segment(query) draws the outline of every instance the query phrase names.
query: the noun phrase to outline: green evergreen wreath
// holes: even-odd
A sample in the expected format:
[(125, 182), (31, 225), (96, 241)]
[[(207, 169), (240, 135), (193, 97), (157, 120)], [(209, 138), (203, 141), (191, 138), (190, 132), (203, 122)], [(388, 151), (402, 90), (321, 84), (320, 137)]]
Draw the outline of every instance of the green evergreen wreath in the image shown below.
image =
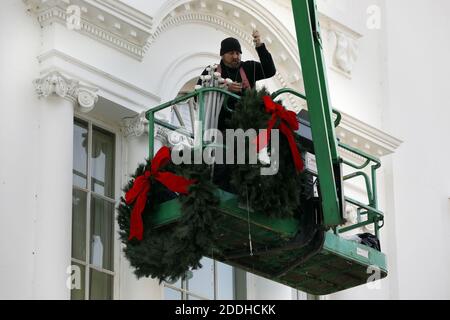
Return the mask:
[[(248, 204), (254, 211), (262, 213), (272, 217), (284, 218), (294, 216), (294, 214), (299, 212), (299, 206), (305, 196), (309, 191), (304, 190), (309, 178), (303, 173), (297, 174), (293, 163), (291, 153), (288, 142), (285, 136), (280, 132), (279, 151), (279, 169), (277, 174), (264, 176), (260, 175), (260, 169), (265, 166), (258, 161), (258, 164), (249, 164), (233, 165), (230, 184), (237, 194), (241, 203), (246, 204), (248, 198)], [(264, 87), (261, 91), (251, 90), (247, 90), (245, 94), (237, 105), (228, 123), (228, 128), (237, 129), (241, 128), (245, 131), (249, 129), (266, 129), (271, 115), (266, 112), (262, 97), (270, 94)], [(302, 150), (298, 136), (295, 135), (297, 147)], [(246, 141), (246, 150), (249, 150), (248, 145), (249, 141)], [(272, 147), (269, 143), (268, 150)]]
[[(209, 255), (217, 248), (215, 241), (218, 228), (215, 217), (218, 207), (217, 186), (211, 182), (211, 167), (203, 164), (176, 166), (170, 163), (162, 170), (171, 172), (189, 179), (194, 179), (198, 182), (190, 186), (189, 195), (178, 195), (182, 208), (181, 218), (176, 222), (169, 225), (156, 227), (152, 225), (151, 218), (157, 206), (177, 196), (156, 180), (152, 180), (151, 188), (148, 194), (147, 203), (142, 217), (144, 228), (143, 241), (128, 240), (130, 232), (130, 219), (133, 206), (127, 205), (123, 197), (118, 208), (118, 217), (120, 239), (124, 245), (124, 252), (138, 278), (145, 277), (157, 278), (161, 281), (174, 281), (179, 278), (184, 278), (188, 269), (196, 269), (201, 267), (200, 261), (203, 256)], [(215, 179), (218, 185), (229, 181), (241, 203), (249, 205), (254, 211), (273, 217), (290, 217), (300, 213), (300, 203), (310, 194), (306, 174), (296, 174), (287, 139), (280, 133), (279, 170), (275, 176), (261, 176), (260, 171), (264, 164), (226, 165), (226, 174), (222, 181)], [(262, 97), (270, 94), (264, 89), (260, 91), (248, 90), (238, 104), (227, 126), (233, 129), (266, 129), (270, 115), (266, 113)], [(140, 165), (124, 190), (125, 193), (133, 187), (134, 179), (144, 173), (145, 169), (150, 167), (151, 163), (147, 161), (146, 165)], [(296, 136), (298, 147), (302, 149)]]
[[(120, 229), (119, 235), (124, 246), (124, 252), (131, 265), (135, 268), (134, 273), (138, 278), (145, 277), (157, 278), (161, 281), (173, 281), (179, 278), (184, 278), (186, 273), (190, 269), (201, 268), (200, 259), (212, 251), (214, 247), (214, 234), (217, 228), (214, 217), (219, 201), (215, 192), (216, 188), (210, 181), (210, 169), (205, 165), (187, 165), (179, 166), (169, 165), (163, 170), (178, 174), (190, 179), (198, 181), (190, 187), (188, 195), (180, 195), (179, 199), (182, 206), (182, 215), (179, 221), (171, 225), (155, 228), (151, 222), (151, 216), (154, 212), (157, 205), (176, 196), (157, 181), (153, 179), (151, 189), (148, 195), (146, 207), (142, 216), (144, 228), (144, 234), (142, 242), (135, 239), (128, 240), (130, 232), (130, 221), (132, 206), (127, 205), (123, 196), (118, 208), (118, 222)], [(140, 165), (133, 176), (135, 178), (143, 174), (146, 166)], [(124, 189), (125, 193), (132, 188), (135, 179), (131, 179)], [(147, 168), (151, 163), (147, 161)]]

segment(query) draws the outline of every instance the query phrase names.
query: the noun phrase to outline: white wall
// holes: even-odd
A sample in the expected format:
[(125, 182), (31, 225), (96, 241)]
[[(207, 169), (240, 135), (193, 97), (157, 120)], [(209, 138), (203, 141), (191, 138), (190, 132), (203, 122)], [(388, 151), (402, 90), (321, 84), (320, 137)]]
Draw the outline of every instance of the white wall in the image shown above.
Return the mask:
[[(450, 253), (446, 246), (450, 239), (448, 229), (450, 225), (450, 170), (448, 166), (450, 153), (445, 140), (450, 134), (448, 119), (450, 115), (449, 103), (445, 93), (450, 91), (446, 77), (450, 70), (447, 58), (450, 52), (450, 23), (444, 16), (450, 9), (448, 0), (400, 0), (320, 0), (319, 6), (325, 14), (360, 33), (358, 58), (354, 66), (351, 79), (333, 70), (328, 71), (329, 83), (332, 105), (359, 119), (384, 130), (405, 141), (398, 153), (383, 160), (383, 167), (379, 184), (381, 209), (386, 212), (386, 223), (382, 235), (384, 251), (388, 254), (390, 273), (378, 291), (362, 287), (332, 295), (331, 299), (426, 298), (450, 298), (450, 276), (447, 271), (450, 260)], [(28, 16), (22, 1), (8, 0), (3, 2), (0, 14), (0, 32), (2, 43), (9, 50), (0, 50), (1, 78), (0, 145), (3, 150), (0, 159), (0, 217), (5, 223), (0, 223), (0, 283), (10, 290), (0, 290), (0, 298), (33, 298), (34, 264), (33, 252), (36, 248), (36, 196), (39, 184), (37, 172), (40, 167), (34, 160), (39, 156), (39, 113), (32, 80), (39, 77), (38, 55), (53, 49), (59, 50), (98, 70), (94, 75), (73, 65), (68, 68), (75, 75), (81, 75), (102, 87), (100, 94), (117, 91), (110, 78), (117, 79), (148, 93), (134, 100), (142, 103), (123, 105), (135, 111), (158, 104), (158, 96), (164, 101), (171, 99), (186, 82), (199, 74), (204, 66), (217, 61), (220, 42), (227, 35), (214, 27), (192, 23), (165, 30), (150, 47), (143, 61), (139, 62), (107, 46), (58, 24), (47, 27), (42, 40), (40, 27), (34, 16)], [(161, 298), (163, 290), (153, 281), (135, 281), (123, 259), (120, 264), (120, 298)], [(252, 275), (249, 279), (249, 299), (291, 298), (292, 290)], [(126, 140), (123, 173), (131, 173), (143, 157), (142, 151), (146, 143), (146, 138)], [(265, 1), (260, 2), (293, 32), (293, 21), (289, 8), (289, 1)], [(124, 2), (158, 18), (169, 1), (152, 1), (128, 0)], [(383, 7), (381, 29), (367, 30), (367, 8), (374, 4)], [(243, 47), (243, 60), (256, 59), (254, 49)], [(53, 61), (43, 61), (42, 69), (52, 65)], [(69, 62), (60, 60), (57, 64), (66, 68)], [(276, 82), (268, 81), (269, 87), (273, 87)], [(100, 79), (103, 71), (108, 77)]]
[(0, 280), (1, 287), (0, 299), (32, 299), (33, 272), (34, 264), (33, 256), (35, 235), (33, 226), (37, 213), (36, 202), (38, 165), (36, 161), (38, 157), (39, 108), (32, 81), (38, 75), (38, 66), (36, 58), (38, 51), (40, 39), (40, 29), (37, 21), (27, 16), (22, 2), (13, 0), (2, 1), (2, 8), (0, 12), (0, 36), (2, 49), (0, 51), (0, 69), (2, 73), (0, 77), (0, 145), (1, 149), (0, 164)]
[(387, 62), (386, 71), (388, 103), (383, 110), (384, 128), (405, 141), (393, 158), (393, 166), (395, 213), (395, 231), (397, 238), (398, 288), (399, 299), (450, 299), (450, 253), (448, 246), (450, 239), (450, 212), (449, 207), (450, 185), (450, 151), (447, 140), (450, 135), (448, 120), (450, 116), (450, 104), (447, 94), (450, 90), (448, 75), (450, 71), (450, 21), (448, 17), (450, 3), (445, 0), (426, 1), (422, 0), (410, 1), (409, 0), (386, 1), (386, 10), (383, 15), (386, 20)]
[[(382, 235), (383, 250), (387, 255), (389, 277), (380, 282), (380, 290), (368, 290), (364, 286), (331, 295), (330, 299), (448, 299), (450, 295), (450, 276), (447, 269), (450, 264), (450, 253), (448, 249), (450, 220), (449, 198), (450, 184), (450, 170), (448, 166), (450, 155), (446, 140), (450, 135), (448, 124), (450, 112), (448, 99), (445, 94), (450, 88), (447, 78), (450, 68), (448, 58), (450, 51), (450, 24), (446, 16), (450, 7), (448, 1), (383, 1), (377, 2), (381, 9), (381, 29), (366, 31), (361, 41), (362, 45), (353, 79), (348, 83), (336, 81), (337, 75), (329, 72), (330, 88), (334, 101), (348, 98), (349, 102), (373, 98), (374, 93), (380, 96), (373, 101), (367, 101), (372, 108), (349, 109), (350, 113), (356, 117), (381, 128), (405, 142), (394, 155), (383, 158), (384, 183), (380, 181), (381, 208), (385, 211), (386, 222)], [(352, 12), (361, 12), (361, 7), (352, 2)], [(348, 90), (354, 91), (348, 97)], [(337, 88), (337, 92), (333, 93), (333, 87)]]

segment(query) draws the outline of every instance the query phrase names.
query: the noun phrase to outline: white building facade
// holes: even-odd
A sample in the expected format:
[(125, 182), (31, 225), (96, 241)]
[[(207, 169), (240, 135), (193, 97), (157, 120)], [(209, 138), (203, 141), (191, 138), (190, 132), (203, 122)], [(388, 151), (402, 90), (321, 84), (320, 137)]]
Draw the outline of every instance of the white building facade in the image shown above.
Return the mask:
[[(273, 91), (286, 86), (303, 92), (303, 83), (291, 6), (289, 0), (153, 0), (6, 0), (1, 2), (0, 19), (1, 50), (0, 121), (0, 299), (307, 299), (306, 294), (209, 259), (204, 260), (204, 268), (193, 273), (192, 278), (182, 283), (163, 284), (151, 279), (136, 279), (124, 255), (118, 238), (115, 208), (122, 195), (122, 189), (139, 163), (148, 155), (148, 135), (142, 113), (191, 89), (205, 66), (219, 62), (220, 41), (229, 36), (238, 37), (243, 49), (242, 60), (257, 60), (250, 32), (256, 27), (275, 61), (277, 73), (273, 78), (257, 83)], [(385, 213), (385, 225), (381, 233), (381, 243), (388, 260), (389, 277), (369, 286), (363, 286), (327, 296), (321, 299), (450, 299), (450, 252), (446, 245), (450, 240), (450, 168), (450, 151), (444, 139), (450, 137), (447, 75), (450, 68), (450, 20), (446, 18), (450, 8), (448, 1), (402, 0), (318, 0), (331, 103), (344, 114), (337, 135), (342, 141), (380, 158), (383, 164), (378, 181), (380, 209)], [(156, 134), (157, 148), (170, 142), (170, 137), (161, 130)], [(290, 108), (297, 111), (307, 106), (292, 98), (283, 101)], [(347, 184), (346, 190), (357, 197), (362, 193), (360, 184)], [(355, 212), (349, 208), (346, 213), (349, 220), (354, 219)], [(171, 122), (174, 116), (168, 112), (160, 116)]]

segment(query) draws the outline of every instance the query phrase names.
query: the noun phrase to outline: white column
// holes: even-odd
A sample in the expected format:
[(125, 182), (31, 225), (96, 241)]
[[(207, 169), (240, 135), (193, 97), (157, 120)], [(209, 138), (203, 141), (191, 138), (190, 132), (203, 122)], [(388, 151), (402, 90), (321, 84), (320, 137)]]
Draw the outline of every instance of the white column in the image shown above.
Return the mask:
[(73, 151), (73, 122), (75, 106), (87, 111), (92, 109), (97, 99), (94, 89), (81, 86), (77, 81), (69, 80), (56, 71), (42, 78), (35, 81), (36, 92), (40, 98), (40, 120), (38, 161), (37, 212), (35, 219), (35, 260), (33, 292), (33, 299), (70, 299), (70, 291), (66, 283), (69, 276), (66, 272), (71, 263), (72, 185)]
[[(143, 113), (135, 118), (125, 120), (122, 125), (122, 131), (126, 139), (126, 156), (125, 173), (124, 181), (128, 181), (136, 169), (138, 165), (144, 163), (148, 156), (148, 123)], [(121, 250), (120, 263), (120, 274), (119, 278), (120, 284), (120, 294), (119, 298), (124, 300), (133, 299), (147, 299), (154, 300), (163, 299), (163, 287), (159, 284), (159, 280), (145, 278), (137, 279), (133, 272), (133, 268)], [(156, 136), (154, 146), (155, 154), (163, 145), (167, 143), (167, 137), (164, 136), (164, 132), (156, 126)]]
[(1, 2), (0, 19), (0, 37), (1, 41), (0, 58), (0, 160), (0, 300), (7, 299), (32, 299), (33, 251), (33, 218), (36, 208), (36, 184), (37, 179), (35, 173), (38, 168), (35, 162), (37, 153), (38, 133), (36, 98), (34, 94), (31, 81), (38, 73), (39, 66), (36, 57), (38, 53), (40, 37), (40, 28), (38, 23), (27, 16), (22, 1), (9, 0)]

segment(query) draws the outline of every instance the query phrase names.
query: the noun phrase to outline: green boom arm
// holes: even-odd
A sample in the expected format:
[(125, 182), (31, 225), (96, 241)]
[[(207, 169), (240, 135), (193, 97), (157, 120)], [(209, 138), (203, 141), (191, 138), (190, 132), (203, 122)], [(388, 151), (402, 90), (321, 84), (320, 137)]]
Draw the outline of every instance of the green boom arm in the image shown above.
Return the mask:
[(329, 102), (326, 78), (326, 73), (324, 65), (321, 45), (319, 24), (316, 15), (316, 7), (315, 0), (292, 0), (292, 6), (296, 29), (305, 89), (310, 117), (314, 147), (320, 182), (320, 189), (322, 201), (324, 218), (324, 225), (327, 227), (334, 227), (342, 223), (342, 216), (335, 179), (335, 172), (339, 165), (339, 158), (337, 150), (337, 145)]

